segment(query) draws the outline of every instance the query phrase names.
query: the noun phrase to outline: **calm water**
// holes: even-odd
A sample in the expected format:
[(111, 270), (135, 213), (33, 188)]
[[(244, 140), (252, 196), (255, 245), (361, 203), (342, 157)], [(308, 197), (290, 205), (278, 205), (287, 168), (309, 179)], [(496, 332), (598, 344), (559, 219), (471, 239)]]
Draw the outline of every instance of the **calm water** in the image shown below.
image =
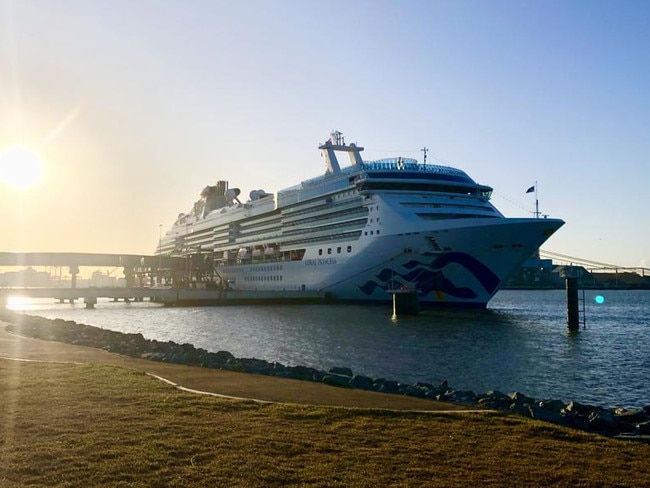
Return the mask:
[[(500, 291), (485, 311), (425, 311), (417, 317), (401, 317), (392, 321), (390, 307), (344, 305), (166, 308), (147, 303), (132, 304), (100, 302), (95, 310), (85, 310), (82, 304), (41, 303), (23, 307), (34, 313), (50, 318), (61, 318), (125, 332), (140, 332), (147, 338), (193, 344), (211, 351), (226, 350), (239, 357), (252, 357), (294, 365), (304, 365), (325, 369), (335, 366), (350, 366), (355, 373), (412, 383), (417, 381), (434, 382), (446, 379), (453, 388), (482, 392), (490, 390), (520, 391), (536, 398), (555, 398), (611, 407), (615, 406), (638, 407), (650, 404), (650, 291), (586, 291), (587, 327), (576, 334), (568, 334), (566, 327), (565, 291), (549, 291)], [(595, 297), (600, 294), (605, 298), (604, 304), (596, 304)]]

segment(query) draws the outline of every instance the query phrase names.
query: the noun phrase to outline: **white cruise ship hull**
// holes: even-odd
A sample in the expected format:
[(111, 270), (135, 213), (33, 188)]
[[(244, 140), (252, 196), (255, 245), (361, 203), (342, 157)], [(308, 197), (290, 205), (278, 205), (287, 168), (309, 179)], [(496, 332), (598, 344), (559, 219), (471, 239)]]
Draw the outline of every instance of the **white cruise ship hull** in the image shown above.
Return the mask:
[[(481, 220), (474, 222), (460, 221), (457, 226), (447, 221), (445, 229), (424, 231), (403, 235), (378, 236), (358, 243), (363, 248), (353, 256), (334, 254), (302, 259), (298, 262), (268, 262), (224, 267), (223, 278), (239, 289), (272, 290), (313, 290), (328, 294), (332, 299), (362, 302), (387, 302), (391, 300), (390, 290), (407, 288), (416, 290), (421, 304), (427, 306), (449, 306), (484, 307), (507, 278), (536, 251), (539, 247), (564, 222), (553, 219), (501, 219), (498, 223)], [(431, 238), (444, 245), (449, 250), (434, 249)]]

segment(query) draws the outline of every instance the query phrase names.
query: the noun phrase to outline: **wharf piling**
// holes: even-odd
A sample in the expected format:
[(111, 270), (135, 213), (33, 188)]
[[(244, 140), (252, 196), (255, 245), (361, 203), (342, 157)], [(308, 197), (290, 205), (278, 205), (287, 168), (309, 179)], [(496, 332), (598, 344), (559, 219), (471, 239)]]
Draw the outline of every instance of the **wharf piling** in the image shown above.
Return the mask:
[(577, 278), (575, 277), (566, 277), (567, 307), (567, 325), (570, 330), (578, 330), (580, 322), (579, 311), (578, 289)]

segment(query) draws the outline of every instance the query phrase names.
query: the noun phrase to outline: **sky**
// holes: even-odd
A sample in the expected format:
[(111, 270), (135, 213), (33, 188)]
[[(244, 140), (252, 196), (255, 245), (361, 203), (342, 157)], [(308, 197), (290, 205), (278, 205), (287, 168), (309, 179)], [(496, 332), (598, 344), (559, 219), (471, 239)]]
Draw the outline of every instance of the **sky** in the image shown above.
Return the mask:
[(360, 0), (206, 0), (0, 0), (0, 152), (19, 145), (39, 155), (44, 171), (35, 185), (20, 189), (7, 178), (0, 180), (0, 251), (30, 251), (153, 254), (161, 231), (167, 230), (180, 212), (188, 212), (204, 186), (226, 179), (246, 196), (254, 188), (274, 192), (325, 172), (317, 146), (335, 129), (364, 147), (364, 160), (401, 156), (422, 159), (421, 147), (429, 148), (428, 161), (464, 169), (475, 181), (494, 187), (493, 204), (508, 217), (533, 217), (536, 195), (525, 190), (537, 183), (540, 213), (567, 221), (542, 249), (619, 266), (650, 267), (650, 160), (650, 3), (646, 1)]

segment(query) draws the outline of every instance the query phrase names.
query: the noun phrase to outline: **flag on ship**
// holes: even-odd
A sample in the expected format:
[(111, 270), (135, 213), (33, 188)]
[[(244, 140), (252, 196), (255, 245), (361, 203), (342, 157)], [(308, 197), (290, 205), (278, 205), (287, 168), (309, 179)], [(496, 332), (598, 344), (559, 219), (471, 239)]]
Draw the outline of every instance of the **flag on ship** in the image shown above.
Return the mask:
[(535, 191), (535, 187), (534, 185), (530, 187), (526, 190), (526, 193), (530, 193)]

